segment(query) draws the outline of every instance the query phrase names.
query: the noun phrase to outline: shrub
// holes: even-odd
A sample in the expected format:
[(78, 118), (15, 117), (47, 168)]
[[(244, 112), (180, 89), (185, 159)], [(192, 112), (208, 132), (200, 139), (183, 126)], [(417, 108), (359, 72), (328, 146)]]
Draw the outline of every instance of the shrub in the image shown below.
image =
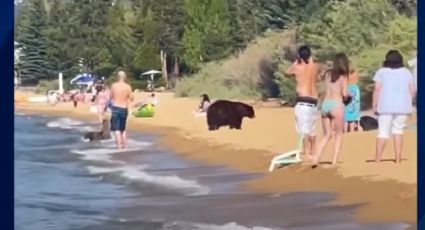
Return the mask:
[(58, 90), (59, 86), (58, 80), (50, 80), (52, 81), (44, 80), (40, 80), (38, 83), (36, 90), (36, 93), (44, 94), (51, 90)]
[(274, 73), (276, 72), (278, 64), (273, 60), (273, 54), (276, 50), (280, 50), (281, 45), (289, 42), (292, 37), (292, 31), (288, 31), (283, 33), (269, 32), (263, 37), (253, 41), (243, 53), (236, 55), (224, 60), (208, 63), (201, 66), (200, 71), (191, 76), (185, 76), (181, 81), (177, 82), (175, 90), (177, 96), (187, 97), (188, 96), (198, 96), (203, 93), (207, 93), (213, 97), (226, 99), (237, 98), (258, 98), (277, 97), (280, 93), (280, 89)]

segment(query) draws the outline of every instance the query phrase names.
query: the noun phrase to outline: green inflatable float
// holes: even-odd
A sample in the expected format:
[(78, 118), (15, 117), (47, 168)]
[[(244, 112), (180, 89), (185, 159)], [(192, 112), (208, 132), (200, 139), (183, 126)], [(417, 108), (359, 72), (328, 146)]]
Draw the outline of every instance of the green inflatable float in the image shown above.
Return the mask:
[(149, 104), (141, 106), (138, 110), (134, 112), (134, 116), (137, 117), (153, 117), (154, 115), (154, 106), (152, 104)]

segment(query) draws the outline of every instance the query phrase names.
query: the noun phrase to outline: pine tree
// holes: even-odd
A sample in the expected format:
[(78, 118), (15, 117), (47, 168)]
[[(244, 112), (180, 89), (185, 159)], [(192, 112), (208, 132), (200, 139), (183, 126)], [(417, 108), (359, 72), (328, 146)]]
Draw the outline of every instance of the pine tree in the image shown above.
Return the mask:
[(262, 32), (262, 23), (260, 15), (261, 12), (259, 0), (229, 0), (229, 9), (232, 16), (230, 18), (231, 34), (232, 38), (233, 48), (237, 51), (243, 50), (246, 47), (247, 43)]
[(109, 17), (107, 35), (108, 41), (107, 45), (111, 56), (110, 64), (114, 66), (118, 66), (126, 69), (130, 68), (134, 55), (135, 46), (132, 28), (129, 19), (132, 13), (130, 8), (127, 8), (122, 1), (116, 0), (115, 5), (111, 8)]
[(184, 59), (192, 70), (196, 70), (201, 62), (215, 60), (222, 58), (230, 54), (232, 47), (232, 42), (230, 22), (230, 17), (231, 17), (227, 0), (204, 0), (200, 1), (194, 0), (185, 0), (185, 32), (183, 36)]
[(48, 61), (52, 69), (51, 73), (55, 76), (61, 71), (65, 77), (70, 77), (78, 71), (77, 65), (77, 61), (76, 57), (69, 55), (69, 51), (73, 47), (69, 47), (69, 43), (68, 32), (66, 29), (68, 26), (68, 20), (71, 16), (69, 11), (67, 11), (66, 7), (66, 3), (60, 0), (52, 0), (50, 7), (49, 17), (48, 23), (48, 27), (46, 31), (46, 35), (48, 48), (47, 49)]
[(157, 42), (156, 26), (152, 14), (152, 13), (149, 9), (146, 16), (141, 16), (139, 13), (139, 19), (141, 18), (144, 20), (139, 21), (138, 27), (139, 27), (137, 36), (138, 38), (137, 47), (133, 64), (135, 68), (140, 70), (157, 69), (161, 67), (159, 52), (159, 46)]
[(184, 29), (184, 10), (183, 12), (184, 0), (156, 0), (152, 2), (151, 8), (153, 19), (156, 24), (160, 48), (170, 56), (178, 56), (181, 49), (180, 44)]
[(73, 54), (72, 55), (83, 61), (84, 70), (88, 72), (94, 73), (102, 62), (109, 61), (110, 55), (106, 45), (108, 41), (107, 35), (109, 10), (112, 5), (113, 0), (81, 0), (79, 1), (71, 1), (69, 5), (70, 13), (70, 18), (68, 19), (69, 39), (69, 43), (73, 50)]
[[(178, 62), (180, 55), (181, 57), (182, 49), (181, 42), (184, 29), (184, 0), (156, 0), (151, 2), (152, 15), (156, 25), (160, 52), (160, 57), (163, 76), (167, 83), (167, 87), (170, 80), (174, 80), (179, 75)], [(174, 68), (173, 73), (173, 78), (168, 77), (168, 73), (172, 66)], [(168, 65), (173, 62), (174, 62), (174, 65)]]
[(38, 80), (49, 79), (49, 65), (47, 59), (47, 45), (45, 33), (47, 26), (47, 15), (43, 1), (35, 0), (28, 0), (21, 4), (23, 4), (19, 15), (17, 27), (16, 39), (19, 44), (19, 48), (22, 48), (21, 65), (21, 75), (22, 79), (27, 79), (34, 78)]
[(208, 5), (206, 9), (207, 21), (205, 35), (203, 39), (203, 52), (204, 60), (207, 61), (216, 60), (224, 57), (230, 54), (231, 50), (231, 36), (230, 17), (229, 6), (227, 0), (209, 0)]
[(206, 17), (205, 13), (206, 6), (205, 1), (195, 0), (185, 0), (185, 6), (184, 4), (185, 12), (185, 21), (184, 34), (182, 39), (183, 47), (183, 60), (188, 66), (191, 70), (198, 70), (201, 62), (202, 62), (202, 42), (204, 35), (204, 28), (203, 26), (206, 22)]

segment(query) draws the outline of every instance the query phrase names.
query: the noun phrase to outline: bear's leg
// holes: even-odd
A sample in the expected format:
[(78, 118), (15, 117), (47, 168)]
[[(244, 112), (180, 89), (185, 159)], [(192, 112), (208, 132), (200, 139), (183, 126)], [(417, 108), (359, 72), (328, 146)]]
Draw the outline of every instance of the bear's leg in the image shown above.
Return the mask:
[(211, 125), (209, 125), (208, 128), (209, 131), (211, 131), (215, 130), (215, 126)]
[(236, 118), (235, 125), (236, 130), (237, 129), (241, 129), (242, 122), (242, 118), (238, 118), (237, 120)]

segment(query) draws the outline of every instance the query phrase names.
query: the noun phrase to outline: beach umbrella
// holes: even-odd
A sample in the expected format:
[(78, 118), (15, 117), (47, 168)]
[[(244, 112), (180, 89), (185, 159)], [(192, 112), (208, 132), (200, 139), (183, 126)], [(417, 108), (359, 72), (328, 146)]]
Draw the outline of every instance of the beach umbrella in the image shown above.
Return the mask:
[(81, 74), (80, 74), (73, 78), (70, 82), (71, 84), (82, 85), (92, 85), (94, 81), (94, 77), (90, 74), (85, 73)]
[(154, 78), (155, 75), (158, 74), (162, 73), (161, 71), (155, 70), (151, 70), (146, 72), (145, 72), (140, 75), (143, 76), (150, 76), (151, 81), (153, 82)]

